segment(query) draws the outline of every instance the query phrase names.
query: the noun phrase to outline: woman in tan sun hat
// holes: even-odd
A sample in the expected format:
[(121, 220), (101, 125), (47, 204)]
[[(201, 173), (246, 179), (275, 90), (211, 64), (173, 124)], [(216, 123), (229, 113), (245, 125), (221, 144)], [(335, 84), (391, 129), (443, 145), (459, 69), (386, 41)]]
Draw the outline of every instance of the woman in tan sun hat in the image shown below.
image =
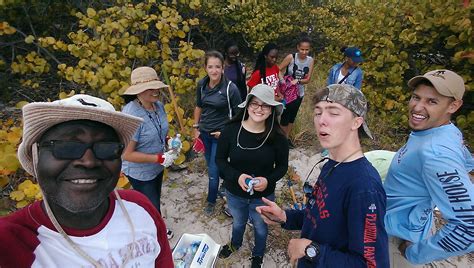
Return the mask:
[[(159, 101), (160, 90), (169, 86), (160, 81), (156, 72), (152, 67), (138, 67), (132, 71), (131, 78), (131, 86), (123, 93), (126, 104), (123, 109), (123, 113), (129, 114), (143, 119), (144, 121), (137, 130), (128, 145), (124, 150), (123, 159), (122, 170), (129, 180), (133, 188), (147, 196), (158, 210), (161, 214), (160, 205), (161, 190), (164, 167), (169, 166), (177, 158), (178, 152), (171, 150), (165, 153), (166, 139), (169, 128), (166, 114), (163, 103)], [(172, 232), (168, 229), (168, 235), (169, 239), (173, 236)]]

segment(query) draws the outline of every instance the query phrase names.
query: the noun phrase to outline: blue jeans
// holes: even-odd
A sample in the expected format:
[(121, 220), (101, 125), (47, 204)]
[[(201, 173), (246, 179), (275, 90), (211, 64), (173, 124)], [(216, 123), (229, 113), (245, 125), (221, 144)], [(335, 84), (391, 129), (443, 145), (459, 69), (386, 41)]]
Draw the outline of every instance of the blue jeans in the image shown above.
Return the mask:
[[(226, 190), (227, 203), (233, 217), (232, 234), (231, 242), (233, 247), (240, 248), (242, 244), (247, 221), (250, 213), (253, 222), (255, 245), (252, 251), (252, 256), (264, 256), (268, 231), (267, 225), (263, 220), (259, 213), (254, 209), (258, 206), (265, 205), (261, 199), (262, 198), (253, 199), (249, 199), (237, 196)], [(266, 198), (273, 201), (276, 195), (272, 194), (266, 197)]]
[(160, 204), (161, 190), (163, 178), (163, 171), (159, 174), (153, 179), (149, 181), (143, 181), (137, 180), (129, 176), (127, 176), (134, 190), (136, 190), (145, 195), (152, 203), (161, 215)]
[(207, 132), (201, 132), (200, 137), (204, 145), (205, 149), (205, 157), (208, 169), (209, 182), (208, 191), (207, 202), (215, 204), (217, 198), (219, 183), (219, 171), (215, 160), (218, 140)]

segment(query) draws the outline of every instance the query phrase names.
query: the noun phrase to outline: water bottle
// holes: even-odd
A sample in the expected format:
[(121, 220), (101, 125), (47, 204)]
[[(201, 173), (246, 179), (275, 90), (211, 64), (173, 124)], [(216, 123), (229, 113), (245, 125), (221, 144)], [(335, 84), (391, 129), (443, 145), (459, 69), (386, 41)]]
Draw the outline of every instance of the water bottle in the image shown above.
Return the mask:
[(245, 184), (246, 183), (248, 187), (247, 192), (251, 195), (255, 194), (254, 193), (254, 185), (256, 185), (261, 182), (260, 181), (259, 179), (252, 178), (248, 178), (245, 180)]
[(174, 138), (172, 138), (170, 146), (171, 148), (169, 149), (176, 150), (180, 150), (181, 146), (182, 148), (182, 143), (180, 137), (182, 136), (178, 133), (177, 133)]

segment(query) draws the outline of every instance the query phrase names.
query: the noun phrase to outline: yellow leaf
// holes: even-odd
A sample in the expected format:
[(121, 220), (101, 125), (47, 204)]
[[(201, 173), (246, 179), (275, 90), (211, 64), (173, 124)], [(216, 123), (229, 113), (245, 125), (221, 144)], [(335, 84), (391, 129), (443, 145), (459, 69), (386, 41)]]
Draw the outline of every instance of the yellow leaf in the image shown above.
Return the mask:
[(35, 38), (33, 37), (35, 36), (29, 35), (25, 38), (25, 43), (29, 44), (33, 43)]
[(96, 11), (92, 8), (87, 8), (87, 13), (88, 17), (92, 18), (92, 17), (96, 16)]
[(7, 186), (9, 182), (9, 178), (6, 176), (1, 176), (0, 179), (0, 189), (2, 189), (6, 186)]
[(180, 32), (179, 30), (177, 34), (179, 38), (185, 38), (186, 35), (185, 32), (180, 30)]
[(185, 152), (189, 151), (190, 147), (191, 147), (190, 142), (186, 141), (185, 140), (182, 144), (182, 151)]
[(170, 113), (173, 109), (173, 108), (172, 104), (168, 103), (164, 105), (165, 111), (166, 113)]
[(17, 131), (13, 131), (15, 132), (9, 132), (7, 135), (7, 141), (13, 144), (17, 144), (19, 141), (21, 136), (21, 132)]
[(27, 188), (24, 191), (25, 194), (27, 198), (34, 198), (39, 191), (39, 186), (37, 184), (33, 184), (31, 185)]
[(161, 22), (157, 22), (155, 25), (155, 27), (159, 30), (163, 29), (163, 23)]
[(16, 204), (16, 208), (18, 208), (18, 209), (26, 207), (29, 203), (28, 201), (24, 200), (21, 201)]
[(22, 101), (18, 102), (15, 106), (16, 108), (20, 109), (25, 105), (29, 103), (26, 101)]
[(15, 201), (20, 201), (24, 199), (25, 197), (25, 195), (23, 191), (12, 191), (10, 194), (10, 198)]
[(32, 181), (27, 179), (27, 180), (24, 181), (18, 185), (18, 189), (19, 191), (23, 191), (27, 188), (31, 186), (33, 183)]
[(182, 164), (185, 160), (186, 158), (184, 154), (180, 154), (178, 158), (174, 161), (174, 164), (178, 165)]
[(173, 119), (173, 117), (169, 114), (168, 113), (167, 118), (168, 122), (171, 122)]
[(395, 102), (392, 100), (387, 100), (385, 104), (385, 109), (388, 110), (392, 110), (394, 106)]
[(131, 187), (130, 183), (128, 179), (125, 175), (122, 174), (119, 178), (118, 182), (117, 183), (117, 187), (124, 189), (129, 189)]

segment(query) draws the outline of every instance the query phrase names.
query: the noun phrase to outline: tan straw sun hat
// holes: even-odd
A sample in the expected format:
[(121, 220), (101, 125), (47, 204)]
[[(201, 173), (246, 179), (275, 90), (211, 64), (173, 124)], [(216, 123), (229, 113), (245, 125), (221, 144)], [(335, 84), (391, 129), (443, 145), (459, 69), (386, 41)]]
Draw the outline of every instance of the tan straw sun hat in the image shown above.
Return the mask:
[(131, 76), (131, 85), (122, 95), (136, 95), (147, 90), (151, 89), (155, 89), (168, 88), (169, 86), (159, 80), (158, 76), (156, 72), (153, 68), (149, 67), (138, 67), (132, 71)]
[(32, 153), (32, 148), (45, 132), (53, 126), (64, 122), (76, 120), (87, 120), (96, 121), (112, 127), (117, 133), (122, 143), (126, 146), (137, 129), (143, 120), (140, 118), (116, 111), (112, 104), (100, 98), (82, 94), (78, 94), (68, 98), (51, 102), (35, 102), (28, 104), (23, 107), (23, 134), (22, 141), (18, 150), (18, 158), (23, 168), (35, 177)]

